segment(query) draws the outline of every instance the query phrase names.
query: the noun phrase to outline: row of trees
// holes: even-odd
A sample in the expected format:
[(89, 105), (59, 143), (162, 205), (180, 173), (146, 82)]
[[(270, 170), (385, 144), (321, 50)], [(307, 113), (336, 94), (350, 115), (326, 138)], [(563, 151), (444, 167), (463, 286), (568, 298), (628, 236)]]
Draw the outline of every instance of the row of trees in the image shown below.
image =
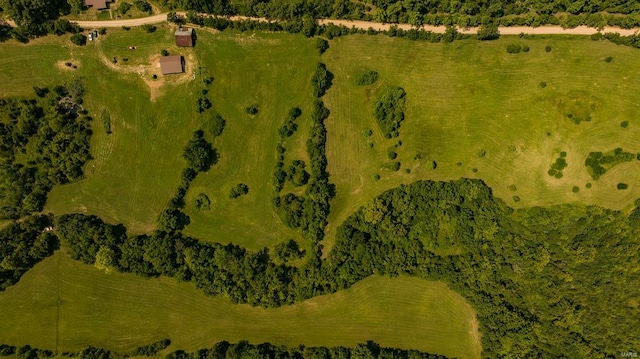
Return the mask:
[(245, 358), (322, 359), (376, 359), (380, 358), (397, 359), (447, 359), (442, 355), (437, 355), (415, 350), (407, 350), (383, 347), (372, 341), (358, 344), (354, 347), (309, 347), (301, 346), (295, 347), (277, 346), (267, 343), (255, 345), (245, 341), (233, 344), (224, 341), (215, 344), (213, 347), (190, 353), (179, 350), (167, 355), (167, 359), (222, 359)]
[[(166, 209), (161, 212), (157, 219), (158, 229), (162, 232), (172, 233), (182, 231), (190, 222), (190, 217), (182, 211), (186, 205), (185, 198), (192, 182), (200, 172), (206, 172), (219, 160), (219, 154), (210, 141), (221, 135), (226, 127), (226, 120), (212, 108), (212, 104), (208, 98), (209, 88), (213, 83), (214, 77), (202, 75), (200, 79), (200, 96), (197, 100), (196, 110), (204, 120), (202, 128), (194, 132), (192, 137), (183, 150), (182, 156), (187, 162), (187, 167), (183, 170), (180, 184), (174, 196), (170, 201)], [(195, 205), (198, 210), (210, 210), (210, 200), (204, 193), (200, 193), (196, 199)], [(208, 115), (205, 118), (204, 111)]]
[[(370, 35), (385, 34), (391, 37), (401, 37), (416, 40), (435, 42), (449, 42), (462, 39), (472, 38), (474, 36), (458, 32), (455, 27), (449, 26), (444, 34), (436, 33), (419, 29), (402, 30), (393, 25), (388, 31), (384, 30), (380, 31), (370, 28), (366, 30), (353, 27), (339, 26), (332, 24), (318, 25), (313, 21), (303, 21), (303, 19), (295, 19), (279, 22), (270, 22), (251, 20), (238, 20), (234, 21), (227, 18), (215, 16), (205, 16), (189, 11), (186, 19), (172, 13), (168, 14), (168, 21), (176, 23), (182, 23), (187, 22), (214, 28), (220, 31), (231, 29), (241, 31), (251, 31), (258, 30), (276, 32), (302, 33), (308, 36), (323, 36), (329, 39), (354, 34), (366, 34)], [(477, 38), (487, 40), (495, 38), (496, 34), (491, 26), (486, 26)], [(324, 44), (317, 43), (319, 53), (326, 50)]]
[(0, 99), (0, 218), (18, 218), (33, 212), (41, 211), (46, 201), (47, 195), (53, 185), (71, 182), (82, 178), (84, 164), (90, 159), (89, 144), (92, 133), (90, 123), (91, 119), (81, 107), (84, 90), (80, 82), (73, 82), (65, 86), (57, 86), (50, 90), (46, 88), (35, 88), (38, 98), (12, 98)]
[(14, 356), (20, 359), (27, 359), (50, 358), (57, 356), (56, 354), (60, 354), (64, 357), (83, 359), (124, 359), (132, 356), (134, 357), (145, 356), (149, 357), (157, 355), (158, 352), (168, 347), (172, 342), (168, 339), (164, 339), (148, 345), (141, 346), (127, 353), (122, 353), (114, 352), (104, 349), (91, 346), (84, 348), (78, 352), (71, 352), (55, 353), (50, 350), (45, 350), (33, 347), (29, 345), (15, 346), (4, 344), (0, 344), (0, 356)]
[[(210, 348), (204, 348), (192, 353), (188, 353), (182, 350), (177, 350), (166, 355), (165, 359), (222, 359), (255, 358), (267, 359), (271, 358), (294, 359), (376, 359), (380, 358), (397, 359), (447, 359), (442, 355), (437, 355), (415, 350), (407, 350), (383, 347), (372, 341), (358, 344), (354, 347), (306, 347), (302, 345), (294, 347), (278, 346), (268, 343), (254, 344), (244, 341), (233, 343), (223, 341), (215, 344)], [(66, 357), (84, 359), (123, 359), (133, 356), (155, 356), (159, 351), (165, 349), (171, 342), (168, 338), (139, 348), (127, 353), (121, 353), (89, 346), (76, 353), (68, 352), (62, 353)], [(41, 350), (27, 345), (18, 347), (0, 344), (0, 356), (15, 356), (20, 359), (50, 358), (55, 355), (51, 350)]]
[[(273, 203), (278, 214), (285, 224), (292, 228), (301, 228), (304, 236), (316, 246), (324, 237), (324, 229), (328, 223), (327, 218), (330, 211), (330, 201), (335, 195), (335, 186), (329, 182), (329, 174), (326, 169), (327, 164), (326, 153), (326, 130), (324, 122), (330, 113), (321, 100), (317, 98), (313, 104), (311, 115), (312, 123), (306, 144), (306, 148), (309, 159), (309, 167), (303, 160), (293, 160), (287, 172), (284, 168), (284, 159), (285, 149), (281, 143), (289, 133), (286, 129), (298, 129), (294, 121), (301, 113), (299, 109), (295, 108), (290, 111), (289, 118), (281, 128), (281, 141), (277, 149), (280, 158), (274, 174), (274, 185), (279, 193), (282, 189), (286, 180), (290, 181), (296, 186), (307, 185), (304, 197), (290, 193), (275, 198)], [(322, 97), (331, 85), (333, 76), (323, 63), (318, 63), (311, 81), (314, 97)]]
[[(451, 0), (374, 0), (363, 3), (355, 3), (344, 0), (321, 1), (313, 0), (300, 3), (294, 3), (271, 0), (248, 3), (233, 2), (229, 0), (206, 1), (202, 0), (161, 0), (163, 5), (173, 9), (190, 10), (220, 15), (240, 15), (262, 17), (273, 19), (286, 20), (308, 17), (313, 19), (326, 18), (369, 20), (391, 23), (409, 23), (417, 26), (422, 24), (471, 26), (498, 21), (535, 21), (538, 26), (573, 17), (583, 17), (596, 24), (606, 21), (630, 21), (635, 22), (639, 21), (640, 10), (634, 0), (599, 0), (571, 2), (560, 0), (530, 0), (517, 2), (504, 0), (485, 2), (470, 0), (455, 1)], [(619, 16), (623, 14), (631, 16)]]

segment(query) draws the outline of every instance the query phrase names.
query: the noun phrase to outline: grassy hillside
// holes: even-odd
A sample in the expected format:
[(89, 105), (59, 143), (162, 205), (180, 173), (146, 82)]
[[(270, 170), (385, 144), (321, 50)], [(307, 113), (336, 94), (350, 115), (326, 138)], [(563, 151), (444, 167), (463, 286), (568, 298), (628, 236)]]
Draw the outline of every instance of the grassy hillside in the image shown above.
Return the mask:
[[(221, 154), (220, 162), (207, 173), (201, 175), (193, 182), (187, 198), (187, 212), (191, 217), (192, 224), (185, 230), (188, 234), (214, 241), (241, 243), (251, 249), (259, 249), (300, 235), (282, 224), (276, 214), (271, 203), (276, 194), (272, 186), (272, 175), (277, 163), (276, 148), (279, 139), (278, 129), (287, 118), (287, 114), (292, 107), (300, 107), (304, 113), (298, 122), (298, 132), (286, 141), (287, 163), (296, 158), (306, 159), (304, 148), (310, 124), (310, 106), (313, 99), (310, 82), (318, 57), (313, 41), (300, 36), (285, 36), (274, 34), (243, 35), (239, 34), (218, 34), (213, 36), (200, 30), (197, 51), (198, 57), (208, 73), (215, 78), (210, 94), (214, 107), (227, 120), (223, 135), (217, 138), (214, 144)], [(194, 205), (195, 197), (200, 193), (205, 193), (212, 201), (210, 211), (196, 211)], [(233, 199), (228, 198), (231, 188), (239, 183), (246, 183), (250, 189), (248, 195)], [(252, 117), (244, 109), (253, 104), (259, 104), (259, 112)], [(202, 117), (203, 122), (208, 121), (209, 116), (206, 112)]]
[[(6, 81), (14, 81), (15, 87), (3, 89), (3, 95), (28, 94), (33, 85), (50, 85), (74, 77), (84, 78), (87, 86), (86, 107), (98, 117), (106, 108), (111, 118), (112, 135), (106, 135), (99, 118), (94, 123), (93, 155), (95, 159), (86, 166), (86, 181), (55, 188), (50, 195), (47, 210), (57, 213), (76, 211), (95, 213), (113, 222), (121, 222), (137, 233), (154, 229), (156, 216), (168, 202), (178, 185), (181, 171), (186, 165), (181, 157), (182, 149), (193, 132), (212, 117), (208, 112), (198, 116), (194, 108), (200, 81), (181, 76), (152, 81), (151, 76), (160, 72), (153, 64), (163, 48), (174, 54), (183, 54), (187, 60), (187, 72), (215, 77), (210, 96), (215, 108), (227, 121), (225, 132), (214, 142), (221, 156), (219, 164), (194, 182), (187, 198), (187, 212), (192, 216), (192, 224), (187, 231), (191, 235), (222, 242), (235, 242), (255, 250), (299, 235), (281, 224), (272, 209), (271, 200), (275, 195), (271, 185), (271, 177), (276, 161), (277, 131), (291, 107), (300, 106), (305, 114), (311, 100), (309, 82), (317, 57), (313, 42), (303, 37), (259, 34), (257, 38), (233, 33), (215, 34), (200, 31), (196, 58), (190, 49), (179, 49), (172, 45), (171, 30), (161, 27), (157, 32), (149, 35), (138, 29), (112, 31), (84, 48), (68, 45), (63, 38), (51, 39), (54, 44), (2, 45), (9, 49), (6, 63), (41, 58), (28, 73), (5, 72)], [(292, 158), (304, 158), (304, 143), (308, 129), (308, 117), (299, 120), (300, 131), (286, 143)], [(205, 212), (194, 211), (193, 202), (198, 193), (206, 193), (212, 199), (212, 210)], [(250, 194), (235, 200), (228, 199), (229, 189), (240, 181), (249, 185)], [(258, 115), (250, 116), (243, 109), (255, 103), (261, 107)], [(78, 69), (71, 70), (58, 66), (66, 60), (78, 65)], [(53, 72), (57, 77), (44, 76)], [(137, 50), (126, 49), (135, 45)]]
[[(598, 204), (611, 208), (624, 208), (640, 195), (635, 161), (616, 166), (594, 182), (583, 165), (589, 151), (607, 152), (618, 146), (629, 152), (640, 152), (640, 129), (633, 116), (640, 100), (633, 88), (638, 76), (633, 70), (638, 64), (636, 50), (586, 38), (551, 37), (526, 40), (509, 36), (493, 42), (460, 41), (449, 44), (434, 44), (375, 36), (349, 36), (332, 41), (330, 50), (321, 58), (335, 75), (334, 84), (325, 99), (332, 113), (328, 120), (328, 156), (331, 179), (337, 186), (337, 199), (333, 201), (329, 239), (334, 229), (348, 214), (383, 190), (420, 179), (449, 179), (464, 176), (485, 179), (497, 195), (516, 207), (562, 203)], [(47, 209), (55, 212), (88, 211), (141, 232), (154, 228), (155, 218), (176, 189), (184, 162), (179, 155), (190, 134), (209, 118), (206, 113), (199, 119), (194, 110), (195, 92), (200, 90), (193, 80), (180, 78), (177, 85), (166, 84), (156, 91), (155, 102), (149, 102), (150, 90), (145, 83), (156, 70), (150, 65), (161, 49), (186, 55), (188, 71), (201, 71), (215, 78), (210, 95), (215, 108), (227, 119), (227, 128), (215, 144), (222, 154), (218, 165), (197, 178), (187, 196), (187, 211), (192, 220), (188, 234), (216, 241), (238, 243), (254, 249), (299, 235), (282, 225), (271, 207), (271, 175), (276, 163), (277, 130), (290, 107), (299, 106), (304, 110), (298, 132), (286, 142), (288, 160), (305, 157), (304, 144), (308, 125), (309, 81), (317, 56), (311, 40), (291, 35), (199, 32), (199, 44), (194, 50), (173, 47), (170, 28), (161, 28), (151, 35), (139, 30), (110, 30), (108, 35), (82, 49), (69, 44), (64, 37), (40, 39), (26, 46), (7, 41), (2, 64), (25, 63), (29, 71), (1, 71), (0, 79), (14, 85), (0, 90), (3, 95), (28, 93), (34, 84), (46, 85), (75, 76), (87, 79), (87, 107), (98, 115), (105, 107), (111, 112), (113, 135), (105, 135), (99, 120), (94, 123), (94, 160), (88, 165), (86, 181), (53, 189)], [(401, 86), (407, 91), (406, 120), (400, 130), (401, 147), (393, 148), (397, 141), (384, 139), (373, 117), (373, 102), (378, 90), (388, 85)], [(354, 85), (354, 75), (363, 67), (377, 70), (381, 77), (375, 85), (362, 87)], [(561, 179), (548, 176), (547, 170), (563, 150), (568, 164)], [(211, 211), (197, 212), (192, 205), (199, 192), (213, 198)], [(228, 190), (240, 181), (249, 185), (249, 195), (230, 201)], [(392, 162), (385, 156), (389, 148), (397, 152), (401, 169), (396, 173), (384, 167)], [(566, 115), (586, 108), (592, 120), (575, 124)], [(505, 49), (509, 43), (528, 44), (531, 52), (509, 55)], [(77, 71), (62, 71), (55, 63), (69, 59), (80, 62)], [(261, 108), (257, 116), (249, 116), (243, 109), (256, 102)], [(631, 185), (628, 190), (616, 190), (618, 181)], [(368, 129), (376, 130), (370, 139), (362, 134)], [(117, 65), (109, 64), (113, 56), (119, 60)], [(628, 120), (627, 129), (619, 124)], [(135, 52), (126, 48), (136, 44)]]
[(206, 296), (191, 286), (165, 278), (147, 279), (132, 275), (117, 273), (106, 274), (90, 266), (71, 260), (64, 252), (58, 252), (27, 273), (17, 285), (0, 294), (0, 307), (13, 309), (4, 313), (0, 325), (0, 343), (24, 344), (61, 351), (77, 350), (89, 345), (124, 351), (161, 339), (170, 338), (173, 344), (168, 350), (182, 349), (193, 350), (208, 346), (220, 340), (262, 342), (295, 345), (299, 344), (328, 346), (349, 345), (372, 339), (384, 346), (418, 349), (463, 358), (478, 358), (480, 350), (474, 312), (464, 300), (441, 283), (406, 277), (394, 278), (372, 277), (343, 292), (318, 297), (295, 305), (272, 309), (264, 309), (241, 305), (234, 305), (224, 298)]
[[(461, 177), (481, 178), (488, 183), (496, 195), (515, 207), (572, 203), (596, 204), (615, 209), (624, 208), (640, 195), (639, 163), (635, 161), (619, 165), (595, 182), (589, 175), (583, 163), (591, 151), (608, 151), (618, 147), (633, 153), (640, 152), (640, 122), (635, 118), (640, 102), (640, 94), (633, 89), (640, 78), (635, 69), (639, 64), (636, 50), (602, 41), (594, 42), (585, 37), (552, 37), (527, 40), (508, 36), (492, 42), (462, 41), (449, 44), (435, 44), (376, 36), (352, 36), (334, 40), (325, 57), (328, 68), (335, 73), (334, 85), (327, 95), (328, 106), (332, 112), (327, 124), (329, 132), (328, 147), (329, 170), (339, 191), (332, 207), (329, 239), (346, 216), (384, 190), (420, 179), (453, 179)], [(379, 90), (389, 85), (403, 87), (407, 93), (406, 117), (397, 139), (384, 139), (373, 114), (374, 101)], [(380, 78), (373, 86), (355, 86), (355, 76), (361, 68), (377, 70)], [(547, 172), (562, 150), (566, 152), (567, 167), (561, 179), (549, 176)], [(384, 167), (391, 163), (386, 154), (390, 148), (397, 152), (401, 168), (397, 173)], [(592, 121), (575, 124), (566, 114), (573, 112), (589, 112)], [(529, 53), (507, 54), (506, 46), (512, 43), (530, 46)], [(629, 183), (628, 191), (615, 190), (618, 182)], [(370, 139), (362, 133), (370, 128), (375, 131)], [(627, 129), (620, 126), (622, 121), (629, 121)], [(403, 145), (393, 149), (398, 139)], [(572, 192), (573, 186), (578, 186), (579, 193)], [(432, 161), (437, 162), (437, 169), (432, 169)], [(604, 61), (609, 55), (614, 59), (610, 62)], [(423, 159), (415, 160), (418, 153)], [(373, 179), (379, 173), (380, 180)]]

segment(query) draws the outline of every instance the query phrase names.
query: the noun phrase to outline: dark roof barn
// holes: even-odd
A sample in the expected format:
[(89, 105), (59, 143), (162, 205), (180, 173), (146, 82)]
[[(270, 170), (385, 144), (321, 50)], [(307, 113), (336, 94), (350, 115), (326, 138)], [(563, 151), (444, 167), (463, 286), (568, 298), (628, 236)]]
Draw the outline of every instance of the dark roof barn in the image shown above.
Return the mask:
[(194, 37), (195, 33), (193, 28), (187, 28), (179, 27), (175, 32), (175, 41), (177, 46), (184, 47), (194, 47)]
[(160, 58), (160, 64), (161, 70), (163, 75), (182, 73), (184, 72), (184, 65), (185, 65), (183, 56), (177, 55), (172, 56), (165, 56)]
[(84, 0), (84, 5), (87, 6), (91, 6), (95, 9), (101, 10), (102, 9), (106, 9), (108, 8), (107, 4), (111, 2), (113, 2), (113, 0)]

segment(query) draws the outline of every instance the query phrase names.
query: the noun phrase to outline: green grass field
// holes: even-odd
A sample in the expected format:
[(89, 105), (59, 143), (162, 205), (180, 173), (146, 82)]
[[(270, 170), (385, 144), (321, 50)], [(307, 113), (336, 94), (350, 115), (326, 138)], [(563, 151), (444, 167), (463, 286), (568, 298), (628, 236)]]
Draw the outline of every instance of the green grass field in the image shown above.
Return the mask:
[[(282, 224), (277, 216), (271, 203), (276, 194), (272, 186), (272, 175), (277, 162), (276, 147), (279, 138), (278, 129), (285, 121), (290, 108), (299, 106), (304, 113), (298, 121), (299, 129), (295, 135), (287, 139), (285, 146), (287, 150), (285, 164), (294, 159), (306, 159), (305, 144), (310, 125), (309, 112), (313, 100), (310, 81), (318, 57), (313, 41), (300, 36), (285, 36), (273, 34), (244, 35), (240, 34), (212, 35), (200, 30), (198, 40), (203, 46), (196, 46), (197, 54), (207, 72), (215, 78), (210, 94), (214, 107), (226, 120), (226, 126), (222, 135), (215, 140), (215, 146), (221, 154), (220, 162), (207, 173), (198, 176), (192, 185), (186, 200), (188, 213), (192, 222), (185, 232), (191, 235), (216, 241), (241, 243), (251, 249), (257, 249), (300, 236), (299, 232), (290, 229)], [(194, 205), (194, 199), (200, 193), (205, 193), (212, 201), (210, 211), (196, 211)], [(230, 189), (238, 183), (246, 183), (249, 187), (248, 195), (233, 199), (229, 198)], [(245, 108), (253, 104), (259, 104), (259, 112), (254, 116), (247, 114)], [(207, 121), (206, 112), (202, 117)]]
[[(462, 41), (449, 44), (435, 44), (376, 36), (349, 36), (332, 41), (325, 58), (328, 68), (335, 73), (334, 87), (326, 95), (332, 114), (328, 120), (328, 157), (331, 179), (338, 187), (338, 197), (333, 201), (328, 238), (333, 239), (336, 227), (356, 209), (384, 190), (421, 179), (447, 180), (462, 177), (480, 178), (487, 182), (495, 194), (514, 207), (575, 203), (594, 204), (616, 209), (627, 208), (640, 194), (640, 163), (635, 161), (617, 166), (597, 181), (591, 179), (583, 163), (590, 151), (607, 151), (619, 146), (630, 152), (640, 152), (640, 122), (636, 119), (640, 105), (640, 94), (634, 89), (640, 77), (635, 70), (639, 64), (636, 50), (606, 42), (594, 42), (585, 37), (556, 37), (528, 39), (507, 36), (493, 42)], [(373, 114), (373, 104), (377, 89), (389, 85), (403, 87), (407, 93), (406, 119), (400, 130), (401, 146), (396, 149), (402, 168), (396, 173), (383, 167), (389, 162), (385, 152), (398, 141), (383, 138)], [(364, 87), (354, 85), (354, 75), (363, 67), (379, 71), (380, 78), (376, 84)], [(568, 165), (561, 180), (550, 176), (546, 172), (561, 151), (566, 151)], [(566, 117), (567, 112), (587, 106), (593, 120), (577, 125)], [(527, 44), (531, 49), (530, 53), (508, 54), (505, 49), (509, 43)], [(619, 181), (631, 184), (627, 191), (618, 191), (615, 187)], [(361, 133), (368, 129), (375, 129), (371, 140)], [(621, 128), (620, 122), (629, 121), (628, 129)], [(615, 58), (610, 64), (603, 60), (608, 56)], [(581, 189), (578, 193), (571, 192), (574, 185)], [(422, 160), (413, 160), (416, 154), (422, 154)], [(594, 182), (591, 189), (584, 188), (588, 182)], [(553, 48), (551, 52), (544, 51), (547, 44)], [(381, 177), (378, 182), (373, 177), (377, 172)], [(431, 169), (434, 159), (438, 168)]]
[[(237, 243), (255, 250), (292, 238), (298, 238), (300, 233), (283, 226), (272, 208), (271, 200), (276, 194), (271, 185), (271, 177), (277, 160), (275, 150), (278, 139), (277, 129), (284, 121), (290, 108), (298, 105), (306, 115), (298, 121), (300, 130), (287, 141), (287, 161), (306, 158), (304, 147), (310, 121), (307, 114), (312, 98), (309, 80), (318, 60), (313, 41), (300, 36), (285, 36), (274, 34), (258, 34), (253, 37), (235, 33), (211, 34), (203, 30), (197, 33), (201, 45), (194, 50), (174, 47), (170, 29), (162, 27), (156, 32), (148, 35), (138, 28), (127, 31), (117, 29), (84, 48), (70, 46), (53, 54), (31, 72), (35, 74), (15, 81), (24, 86), (3, 93), (7, 95), (29, 93), (34, 83), (51, 84), (52, 80), (42, 81), (37, 75), (52, 70), (66, 77), (80, 77), (88, 80), (86, 102), (89, 111), (98, 115), (106, 108), (111, 116), (113, 134), (107, 136), (99, 120), (94, 121), (93, 159), (86, 167), (86, 180), (55, 188), (51, 193), (46, 210), (58, 213), (78, 211), (97, 214), (110, 221), (123, 223), (135, 233), (154, 229), (156, 216), (166, 205), (179, 184), (180, 174), (186, 163), (180, 156), (189, 136), (209, 119), (211, 114), (196, 115), (195, 109), (196, 93), (201, 89), (200, 82), (188, 76), (178, 76), (178, 85), (170, 85), (171, 80), (165, 80), (153, 102), (149, 102), (150, 92), (144, 80), (153, 84), (151, 74), (160, 72), (150, 65), (150, 59), (159, 56), (161, 48), (173, 54), (183, 54), (187, 60), (187, 72), (214, 76), (209, 95), (216, 109), (227, 121), (225, 133), (213, 143), (220, 153), (219, 163), (194, 181), (187, 197), (187, 211), (193, 223), (186, 229), (188, 234), (208, 240)], [(212, 210), (204, 212), (196, 211), (193, 204), (195, 195), (205, 192), (212, 200)], [(249, 195), (233, 200), (227, 198), (230, 188), (241, 181), (250, 187)], [(26, 54), (15, 52), (16, 60), (37, 55), (40, 45), (17, 47)], [(81, 65), (71, 73), (50, 64), (69, 59)], [(254, 103), (261, 105), (257, 116), (249, 116), (243, 109)], [(137, 46), (135, 51), (128, 50), (128, 46)], [(117, 64), (110, 63), (115, 56)]]
[(477, 329), (473, 321), (474, 313), (466, 301), (443, 284), (407, 277), (392, 278), (370, 277), (347, 290), (276, 309), (265, 309), (233, 304), (221, 297), (208, 297), (190, 285), (165, 278), (145, 279), (134, 275), (115, 273), (108, 274), (71, 259), (60, 251), (30, 270), (17, 285), (0, 294), (0, 308), (13, 308), (9, 311), (3, 310), (3, 318), (0, 322), (0, 343), (19, 345), (27, 343), (33, 346), (61, 351), (74, 351), (89, 345), (124, 351), (165, 338), (172, 339), (172, 345), (167, 351), (179, 349), (196, 350), (222, 340), (233, 341), (248, 340), (253, 343), (270, 342), (275, 344), (292, 345), (350, 346), (371, 339), (384, 346), (418, 349), (463, 358), (478, 358), (480, 353)]

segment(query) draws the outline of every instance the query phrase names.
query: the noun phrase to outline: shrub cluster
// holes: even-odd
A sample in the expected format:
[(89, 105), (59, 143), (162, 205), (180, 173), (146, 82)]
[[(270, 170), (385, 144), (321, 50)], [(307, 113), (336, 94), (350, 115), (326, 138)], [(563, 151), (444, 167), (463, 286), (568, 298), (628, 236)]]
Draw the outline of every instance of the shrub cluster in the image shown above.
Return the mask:
[(623, 151), (623, 148), (617, 148), (611, 151), (605, 153), (599, 152), (590, 152), (585, 162), (588, 171), (592, 178), (596, 180), (606, 173), (607, 170), (620, 163), (632, 161), (636, 156), (635, 154)]
[(229, 196), (229, 198), (234, 199), (244, 195), (248, 194), (249, 190), (249, 188), (246, 184), (242, 183), (240, 183), (235, 186), (231, 188)]
[(376, 71), (368, 69), (363, 68), (356, 74), (355, 81), (356, 85), (363, 86), (371, 85), (372, 84), (376, 82), (378, 78), (378, 74)]
[(326, 65), (322, 63), (318, 63), (314, 74), (312, 78), (312, 82), (313, 92), (315, 97), (322, 97), (325, 93), (331, 86), (333, 78), (333, 74), (327, 70)]
[(195, 202), (195, 208), (198, 210), (203, 211), (210, 210), (210, 206), (211, 202), (208, 196), (204, 193), (201, 193), (196, 197)]
[(556, 160), (551, 166), (547, 173), (548, 173), (549, 176), (552, 176), (559, 179), (563, 177), (563, 172), (562, 174), (563, 169), (567, 167), (566, 156), (566, 152), (562, 151), (559, 156)]
[(374, 114), (383, 133), (387, 138), (390, 138), (399, 136), (399, 129), (401, 124), (404, 120), (404, 112), (406, 105), (406, 93), (402, 87), (388, 87), (383, 89), (375, 101)]
[(295, 121), (299, 118), (302, 113), (300, 109), (295, 107), (290, 109), (287, 120), (284, 123), (279, 129), (278, 132), (280, 136), (281, 140), (294, 134), (298, 127)]

